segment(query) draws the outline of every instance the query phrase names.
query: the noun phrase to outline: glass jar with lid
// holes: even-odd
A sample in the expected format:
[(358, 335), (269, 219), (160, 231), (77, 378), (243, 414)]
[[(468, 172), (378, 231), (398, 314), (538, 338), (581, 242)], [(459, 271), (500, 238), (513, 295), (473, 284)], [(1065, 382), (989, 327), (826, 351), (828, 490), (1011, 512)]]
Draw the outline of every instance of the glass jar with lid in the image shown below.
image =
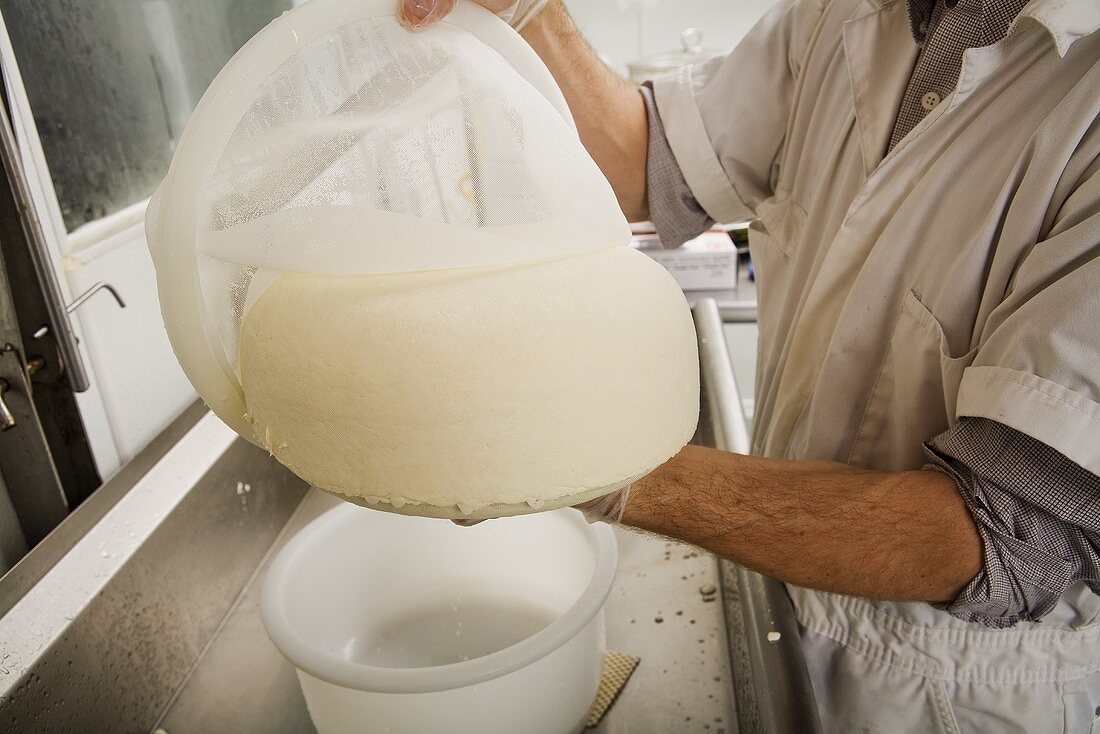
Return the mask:
[(676, 51), (663, 52), (647, 56), (628, 63), (630, 80), (634, 83), (641, 84), (686, 66), (702, 62), (722, 52), (718, 50), (705, 48), (702, 44), (702, 32), (697, 28), (689, 27), (680, 34), (681, 49)]

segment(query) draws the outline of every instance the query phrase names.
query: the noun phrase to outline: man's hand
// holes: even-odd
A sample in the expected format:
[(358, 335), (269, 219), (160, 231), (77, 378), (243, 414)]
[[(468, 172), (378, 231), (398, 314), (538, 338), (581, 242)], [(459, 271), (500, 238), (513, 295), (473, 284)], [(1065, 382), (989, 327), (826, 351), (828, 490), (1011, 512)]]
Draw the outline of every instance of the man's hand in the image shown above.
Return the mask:
[(608, 494), (575, 506), (576, 509), (582, 512), (589, 523), (602, 522), (614, 524), (622, 521), (625, 508), (630, 496), (631, 486), (629, 485)]
[[(626, 504), (629, 498), (631, 489), (629, 485), (608, 494), (575, 506), (573, 508), (582, 512), (589, 523), (604, 522), (613, 524), (621, 522)], [(465, 527), (470, 527), (485, 521), (484, 520), (462, 519), (451, 519), (454, 524)]]
[[(401, 18), (410, 28), (421, 29), (430, 26), (451, 12), (456, 4), (456, 0), (402, 0)], [(549, 0), (474, 0), (478, 4), (496, 14), (517, 30), (521, 29), (542, 10)]]

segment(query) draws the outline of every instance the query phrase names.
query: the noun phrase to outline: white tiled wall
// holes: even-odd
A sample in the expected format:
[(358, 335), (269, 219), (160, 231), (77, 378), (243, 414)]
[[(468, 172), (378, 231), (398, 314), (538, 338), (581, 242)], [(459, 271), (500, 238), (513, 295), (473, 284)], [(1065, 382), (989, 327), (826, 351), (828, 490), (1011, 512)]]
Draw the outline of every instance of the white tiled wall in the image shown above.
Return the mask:
[(726, 51), (734, 46), (776, 0), (565, 0), (569, 11), (594, 48), (618, 71), (626, 73), (626, 63), (652, 54), (679, 50), (681, 32), (690, 27), (698, 28), (703, 34), (702, 44), (707, 48)]
[[(68, 281), (73, 292), (79, 293), (96, 282), (107, 281), (114, 285), (127, 302), (127, 308), (121, 310), (105, 293), (90, 299), (77, 314), (83, 329), (86, 354), (94, 366), (97, 386), (106, 412), (108, 426), (121, 463), (125, 463), (139, 452), (195, 399), (195, 394), (175, 358), (164, 330), (156, 291), (154, 270), (142, 227), (138, 225), (119, 235), (112, 247), (99, 249), (92, 258), (83, 258), (79, 250), (66, 259)], [(114, 471), (103, 458), (98, 457), (102, 474), (109, 475)]]

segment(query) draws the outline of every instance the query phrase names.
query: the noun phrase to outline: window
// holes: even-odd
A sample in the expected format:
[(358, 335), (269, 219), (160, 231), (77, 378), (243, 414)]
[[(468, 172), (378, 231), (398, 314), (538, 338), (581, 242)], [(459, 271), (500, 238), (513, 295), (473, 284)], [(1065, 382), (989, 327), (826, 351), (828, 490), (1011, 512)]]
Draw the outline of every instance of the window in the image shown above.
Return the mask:
[(0, 0), (0, 6), (24, 81), (66, 225), (69, 230), (112, 213), (149, 196), (166, 171), (175, 145), (196, 102), (219, 69), (248, 38), (293, 3), (288, 0), (13, 0)]

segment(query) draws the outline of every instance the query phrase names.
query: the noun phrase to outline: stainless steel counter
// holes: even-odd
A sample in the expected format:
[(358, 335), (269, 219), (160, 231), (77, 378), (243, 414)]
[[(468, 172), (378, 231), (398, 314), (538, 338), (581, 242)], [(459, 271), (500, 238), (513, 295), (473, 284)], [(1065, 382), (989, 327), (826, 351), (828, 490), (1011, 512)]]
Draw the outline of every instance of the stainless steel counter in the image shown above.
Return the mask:
[[(66, 732), (164, 730), (170, 733), (313, 732), (294, 672), (266, 638), (258, 614), (258, 591), (269, 559), (296, 530), (338, 501), (317, 491), (303, 492), (302, 483), (207, 414), (186, 430), (174, 429), (177, 440), (128, 476), (129, 491), (113, 488), (110, 503), (93, 518), (74, 516), (29, 557), (21, 572), (0, 580), (0, 730)], [(607, 648), (640, 656), (642, 662), (597, 731), (624, 734), (668, 734), (678, 732), (814, 732), (817, 723), (790, 605), (782, 586), (692, 548), (619, 528), (620, 564), (606, 612)], [(713, 300), (702, 299), (694, 307), (705, 384), (698, 442), (735, 450), (747, 449), (747, 436), (722, 331), (722, 311)], [(708, 601), (699, 590), (710, 585), (722, 590)], [(737, 307), (726, 316), (747, 314)]]

